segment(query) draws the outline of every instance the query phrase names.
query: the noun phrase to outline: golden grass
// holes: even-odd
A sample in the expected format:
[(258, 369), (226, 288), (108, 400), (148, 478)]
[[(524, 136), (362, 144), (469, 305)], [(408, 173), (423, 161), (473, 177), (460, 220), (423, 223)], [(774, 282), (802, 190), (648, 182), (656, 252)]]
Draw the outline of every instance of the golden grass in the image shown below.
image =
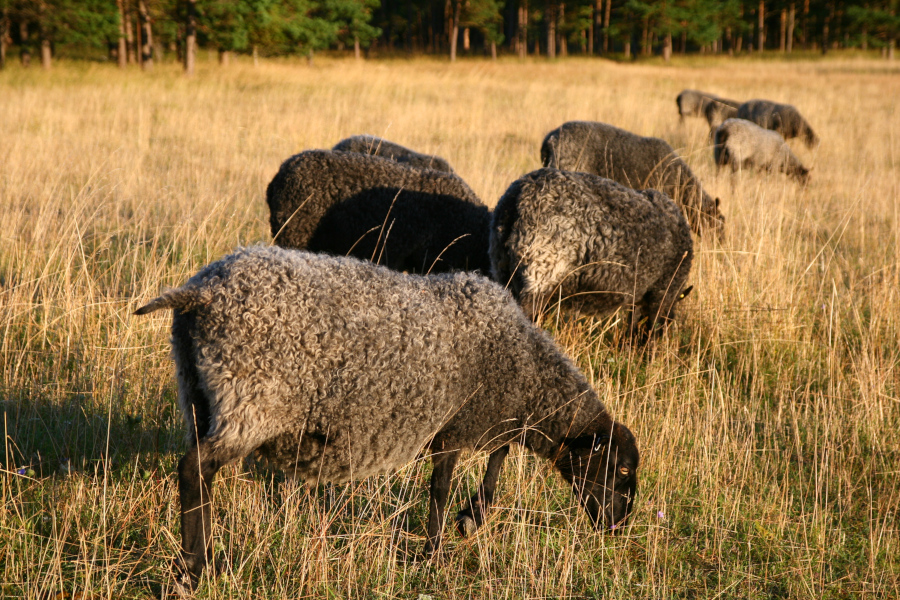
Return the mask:
[[(134, 307), (239, 245), (270, 241), (264, 188), (284, 158), (305, 148), (328, 147), (349, 134), (370, 133), (444, 156), (490, 206), (517, 176), (538, 167), (541, 137), (567, 119), (599, 120), (671, 141), (722, 203), (728, 230), (723, 244), (701, 241), (681, 321), (659, 345), (642, 351), (613, 347), (603, 322), (550, 322), (553, 333), (586, 371), (614, 414), (634, 430), (642, 452), (641, 487), (632, 526), (620, 537), (595, 535), (550, 467), (519, 451), (509, 457), (499, 489), (498, 506), (487, 526), (471, 541), (447, 531), (448, 551), (442, 564), (396, 560), (395, 547), (421, 548), (428, 462), (346, 487), (309, 488), (275, 484), (264, 470), (241, 465), (225, 470), (217, 482), (216, 538), (224, 573), (205, 582), (199, 596), (219, 598), (614, 598), (895, 598), (900, 596), (898, 340), (900, 336), (898, 209), (900, 194), (900, 76), (890, 63), (861, 60), (794, 62), (709, 60), (668, 66), (571, 59), (560, 63), (396, 61), (363, 63), (318, 59), (314, 68), (292, 62), (201, 66), (191, 81), (169, 64), (148, 75), (101, 65), (59, 63), (50, 74), (11, 67), (0, 74), (0, 396), (6, 437), (0, 506), (0, 596), (37, 598), (83, 591), (95, 597), (146, 597), (160, 594), (180, 541), (173, 470), (182, 439), (164, 318), (132, 318)], [(685, 86), (739, 98), (764, 97), (797, 104), (824, 141), (814, 153), (792, 143), (804, 163), (814, 166), (812, 183), (804, 190), (778, 175), (715, 176), (704, 123), (695, 119), (679, 127), (673, 98)], [(476, 486), (485, 456), (474, 455), (459, 466), (451, 511), (456, 511)]]

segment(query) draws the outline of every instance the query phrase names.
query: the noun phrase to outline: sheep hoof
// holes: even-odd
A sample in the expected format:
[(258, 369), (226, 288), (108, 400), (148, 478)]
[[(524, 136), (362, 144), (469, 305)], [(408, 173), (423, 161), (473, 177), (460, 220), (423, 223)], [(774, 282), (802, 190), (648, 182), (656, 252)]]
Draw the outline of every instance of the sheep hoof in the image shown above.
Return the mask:
[(477, 532), (478, 526), (475, 520), (472, 516), (461, 513), (457, 517), (456, 523), (458, 531), (462, 537), (471, 537)]

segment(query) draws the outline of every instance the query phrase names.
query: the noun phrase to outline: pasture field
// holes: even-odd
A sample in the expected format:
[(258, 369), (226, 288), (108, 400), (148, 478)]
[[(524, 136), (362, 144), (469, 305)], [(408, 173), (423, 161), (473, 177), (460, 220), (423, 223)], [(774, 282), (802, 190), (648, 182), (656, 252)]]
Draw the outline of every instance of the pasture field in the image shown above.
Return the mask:
[[(216, 482), (215, 536), (220, 574), (203, 580), (198, 598), (380, 598), (452, 600), (472, 598), (899, 598), (900, 592), (900, 161), (900, 68), (883, 61), (841, 58), (813, 61), (692, 59), (688, 62), (620, 64), (600, 60), (461, 62), (454, 65), (426, 59), (358, 63), (322, 57), (312, 67), (300, 62), (201, 64), (190, 81), (172, 64), (147, 74), (100, 64), (59, 62), (50, 73), (11, 66), (0, 74), (0, 408), (4, 437), (0, 483), (0, 598), (149, 598), (163, 594), (180, 541), (175, 470), (184, 438), (168, 341), (169, 314), (134, 318), (133, 309), (239, 245), (271, 242), (264, 189), (283, 159), (305, 148), (330, 147), (348, 134), (370, 133), (443, 156), (491, 207), (511, 181), (538, 166), (542, 135), (569, 119), (599, 120), (672, 142), (722, 205), (728, 231), (723, 242), (700, 239), (681, 320), (658, 344), (642, 349), (619, 343), (616, 322), (552, 318), (544, 324), (587, 373), (613, 414), (635, 432), (642, 455), (639, 494), (631, 524), (621, 536), (595, 534), (564, 483), (546, 464), (519, 450), (510, 454), (498, 489), (497, 508), (478, 536), (463, 540), (448, 525), (446, 550), (440, 562), (416, 562), (396, 549), (421, 550), (430, 463), (425, 459), (386, 476), (343, 486), (308, 486), (280, 481), (263, 466), (248, 462), (223, 470)], [(803, 190), (779, 174), (716, 175), (704, 120), (678, 124), (674, 98), (686, 86), (740, 99), (768, 98), (797, 105), (824, 141), (815, 151), (790, 143), (803, 162), (813, 167), (811, 184)], [(487, 456), (464, 457), (454, 481), (450, 518), (475, 490)]]

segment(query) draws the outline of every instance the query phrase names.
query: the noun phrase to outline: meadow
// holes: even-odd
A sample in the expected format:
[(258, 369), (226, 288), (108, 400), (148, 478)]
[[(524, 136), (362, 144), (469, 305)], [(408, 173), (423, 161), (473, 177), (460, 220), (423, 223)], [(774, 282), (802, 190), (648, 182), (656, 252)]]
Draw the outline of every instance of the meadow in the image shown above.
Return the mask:
[[(387, 598), (449, 600), (472, 598), (900, 598), (900, 126), (900, 66), (882, 61), (836, 56), (827, 60), (677, 59), (670, 65), (578, 59), (447, 63), (427, 59), (362, 62), (321, 57), (313, 64), (285, 61), (201, 64), (192, 80), (165, 63), (149, 74), (96, 63), (58, 63), (50, 73), (12, 65), (0, 73), (0, 398), (4, 444), (0, 451), (0, 598), (145, 598), (163, 595), (180, 542), (175, 465), (184, 448), (168, 339), (169, 314), (133, 317), (133, 309), (240, 245), (271, 242), (264, 189), (283, 159), (303, 149), (329, 147), (349, 134), (370, 133), (445, 157), (490, 207), (515, 178), (538, 167), (542, 136), (568, 119), (598, 120), (668, 141), (679, 150), (720, 204), (727, 220), (724, 240), (698, 239), (691, 282), (695, 287), (667, 335), (647, 348), (620, 343), (617, 320), (553, 318), (543, 323), (587, 374), (612, 413), (635, 432), (642, 455), (638, 501), (629, 527), (619, 536), (597, 534), (551, 466), (515, 449), (505, 464), (492, 517), (474, 538), (462, 539), (448, 526), (443, 560), (425, 563), (405, 558), (423, 546), (430, 463), (424, 458), (394, 474), (341, 486), (304, 486), (285, 481), (252, 461), (224, 469), (216, 483), (215, 540), (220, 573), (201, 582), (198, 598)], [(813, 171), (806, 189), (777, 174), (716, 175), (704, 120), (677, 121), (675, 95), (688, 86), (739, 99), (766, 98), (798, 105), (823, 141), (813, 152), (792, 141), (795, 152)], [(472, 453), (457, 468), (449, 510), (451, 518), (476, 488), (487, 456)]]

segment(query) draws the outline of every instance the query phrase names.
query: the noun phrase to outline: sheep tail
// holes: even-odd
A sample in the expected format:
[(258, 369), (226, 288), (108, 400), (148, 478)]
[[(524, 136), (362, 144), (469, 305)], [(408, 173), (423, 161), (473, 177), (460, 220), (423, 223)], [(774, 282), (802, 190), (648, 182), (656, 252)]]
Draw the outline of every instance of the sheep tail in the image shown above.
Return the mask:
[(167, 291), (135, 311), (133, 315), (145, 315), (163, 309), (174, 309), (185, 311), (202, 302), (196, 288), (187, 286)]

